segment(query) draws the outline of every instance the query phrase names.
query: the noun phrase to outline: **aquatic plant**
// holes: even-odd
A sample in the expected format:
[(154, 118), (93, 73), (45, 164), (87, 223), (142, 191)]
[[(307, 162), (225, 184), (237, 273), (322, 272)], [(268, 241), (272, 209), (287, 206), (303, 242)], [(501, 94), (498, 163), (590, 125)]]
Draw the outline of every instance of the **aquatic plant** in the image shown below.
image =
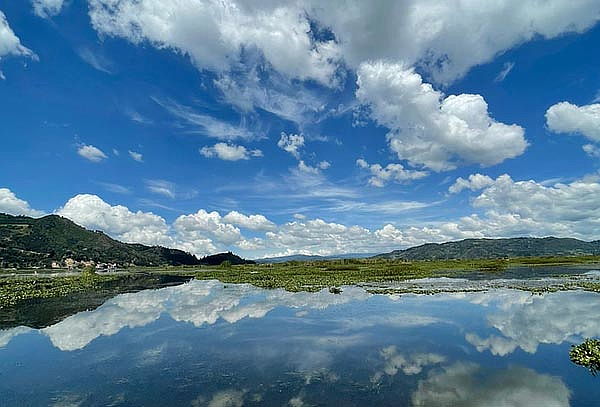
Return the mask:
[(569, 353), (569, 356), (572, 362), (578, 365), (588, 368), (594, 377), (600, 370), (600, 340), (594, 339), (586, 339), (584, 342), (578, 345), (573, 345)]

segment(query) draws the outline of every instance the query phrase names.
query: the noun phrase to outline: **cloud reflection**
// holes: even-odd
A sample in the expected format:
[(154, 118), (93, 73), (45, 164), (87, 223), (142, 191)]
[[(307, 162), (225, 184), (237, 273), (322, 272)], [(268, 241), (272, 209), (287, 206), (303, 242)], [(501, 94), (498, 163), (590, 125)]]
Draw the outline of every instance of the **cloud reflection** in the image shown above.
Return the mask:
[(493, 334), (483, 338), (474, 333), (468, 333), (464, 338), (481, 352), (488, 350), (493, 354), (503, 356), (511, 353), (518, 348), (530, 353), (535, 353), (540, 344), (560, 344), (566, 341), (578, 340), (584, 337), (600, 337), (600, 295), (590, 292), (559, 292), (542, 295), (532, 295), (517, 291), (504, 291), (502, 298), (488, 294), (484, 296), (480, 295), (473, 298), (472, 302), (489, 305), (496, 300), (498, 311), (492, 313), (487, 316), (488, 323), (499, 331), (500, 335)]

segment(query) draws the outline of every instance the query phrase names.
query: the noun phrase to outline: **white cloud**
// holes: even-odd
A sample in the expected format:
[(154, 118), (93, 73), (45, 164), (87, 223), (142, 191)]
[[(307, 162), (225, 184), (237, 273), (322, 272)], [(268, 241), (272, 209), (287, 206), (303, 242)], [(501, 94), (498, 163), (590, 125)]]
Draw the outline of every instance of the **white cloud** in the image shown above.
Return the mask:
[(163, 180), (146, 180), (145, 183), (148, 190), (153, 193), (164, 196), (168, 198), (175, 199), (176, 195), (174, 191), (175, 186), (173, 183)]
[(273, 72), (266, 78), (260, 76), (254, 66), (250, 71), (237, 74), (223, 74), (213, 82), (222, 93), (222, 100), (234, 106), (243, 113), (247, 113), (257, 109), (261, 109), (297, 124), (301, 129), (308, 124), (314, 123), (317, 119), (317, 115), (324, 110), (324, 102), (316, 93), (287, 80)]
[(295, 158), (300, 159), (299, 149), (304, 145), (304, 138), (302, 135), (294, 134), (287, 134), (282, 132), (279, 140), (277, 144), (280, 148), (289, 153), (293, 155)]
[(504, 80), (512, 70), (514, 68), (515, 64), (514, 62), (506, 62), (503, 66), (502, 70), (497, 75), (494, 80), (496, 82), (500, 82), (504, 81)]
[(376, 187), (383, 187), (387, 182), (392, 181), (400, 183), (405, 183), (422, 178), (427, 176), (429, 172), (423, 171), (409, 170), (404, 168), (401, 164), (389, 164), (385, 167), (383, 167), (379, 164), (375, 164), (371, 165), (363, 159), (358, 159), (356, 162), (360, 168), (368, 170), (372, 176), (369, 180), (369, 184)]
[(227, 223), (233, 224), (241, 227), (253, 230), (274, 230), (276, 227), (274, 223), (268, 220), (265, 216), (258, 214), (248, 216), (243, 214), (236, 211), (231, 211), (223, 217), (223, 221)]
[(229, 140), (242, 139), (249, 140), (261, 138), (263, 136), (248, 129), (243, 121), (240, 125), (233, 125), (224, 121), (219, 120), (207, 115), (197, 112), (193, 109), (187, 106), (182, 105), (170, 100), (165, 100), (153, 97), (154, 101), (174, 116), (182, 119), (186, 126), (191, 126), (190, 133), (198, 133), (213, 138), (224, 140)]
[(302, 173), (311, 175), (316, 176), (320, 174), (320, 167), (313, 167), (305, 163), (304, 160), (299, 160), (297, 168), (299, 172), (297, 173)]
[(327, 161), (324, 160), (324, 161), (319, 162), (317, 165), (318, 168), (322, 170), (325, 170), (331, 167), (331, 163)]
[(101, 230), (118, 239), (127, 242), (141, 243), (151, 245), (160, 245), (173, 246), (173, 241), (168, 235), (169, 228), (163, 218), (150, 212), (132, 212), (127, 207), (119, 205), (111, 206), (96, 195), (82, 194), (69, 199), (63, 207), (58, 209), (56, 213), (69, 219), (80, 225), (93, 230)]
[(0, 59), (5, 56), (10, 55), (37, 58), (32, 51), (22, 45), (20, 39), (15, 34), (9, 25), (5, 15), (1, 10), (0, 12)]
[(98, 51), (95, 51), (90, 48), (86, 47), (82, 47), (77, 49), (77, 53), (82, 60), (95, 69), (101, 72), (108, 74), (113, 74), (112, 69), (113, 63), (102, 53)]
[(587, 155), (594, 158), (600, 158), (600, 148), (596, 145), (591, 144), (587, 144), (583, 146), (582, 147), (582, 148)]
[(489, 372), (474, 363), (458, 362), (452, 365), (435, 370), (429, 373), (426, 379), (419, 381), (417, 389), (412, 396), (412, 405), (417, 406), (427, 406), (431, 407), (456, 405), (473, 407), (496, 406), (525, 406), (534, 405), (558, 407), (566, 407), (570, 405), (570, 391), (560, 378), (548, 375), (540, 374), (530, 369), (519, 367), (510, 367), (506, 369)]
[(147, 190), (154, 194), (161, 195), (168, 198), (173, 199), (188, 199), (192, 198), (196, 196), (198, 192), (194, 189), (187, 187), (182, 187), (175, 184), (175, 183), (160, 179), (150, 179), (144, 181)]
[(291, 78), (303, 80), (312, 79), (331, 87), (336, 81), (337, 62), (340, 57), (334, 40), (316, 41), (310, 35), (310, 23), (304, 7), (293, 3), (282, 5), (272, 2), (253, 2), (250, 6), (244, 2), (229, 1), (163, 0), (90, 0), (90, 15), (93, 27), (102, 34), (123, 37), (134, 43), (146, 41), (159, 48), (167, 48), (188, 55), (197, 68), (225, 72), (242, 61), (242, 53), (258, 52), (269, 66)]
[[(593, 26), (600, 18), (600, 6), (596, 0), (580, 0), (575, 6), (571, 0), (550, 0), (542, 3), (513, 0), (468, 4), (455, 0), (442, 3), (434, 0), (413, 0), (380, 3), (375, 7), (361, 0), (327, 1), (302, 0), (282, 3), (277, 1), (257, 2), (194, 0), (90, 0), (90, 15), (94, 29), (103, 34), (122, 37), (137, 44), (146, 41), (159, 48), (166, 48), (188, 55), (198, 68), (224, 72), (243, 61), (242, 54), (255, 53), (274, 69), (291, 78), (312, 79), (329, 86), (336, 84), (338, 66), (342, 60), (351, 67), (357, 67), (364, 61), (381, 59), (399, 61), (422, 67), (437, 83), (448, 83), (465, 74), (471, 67), (489, 62), (498, 54), (537, 37), (554, 38), (565, 33), (581, 33)], [(315, 40), (311, 33), (310, 20), (331, 31), (337, 40)]]
[(593, 104), (582, 106), (577, 106), (568, 102), (560, 102), (550, 107), (546, 113), (546, 122), (549, 129), (554, 132), (559, 133), (578, 133), (593, 141), (600, 142), (600, 104)]
[(339, 0), (325, 2), (313, 0), (310, 15), (332, 30), (339, 42), (339, 46), (346, 62), (355, 67), (365, 61), (381, 59), (402, 62), (419, 66), (438, 83), (448, 83), (464, 75), (471, 67), (489, 62), (499, 54), (520, 44), (539, 37), (554, 38), (568, 32), (580, 33), (590, 28), (600, 20), (600, 4), (595, 0), (583, 0), (575, 3), (571, 0), (550, 0), (542, 2), (525, 2), (517, 0), (465, 2), (461, 0), (450, 0), (442, 2), (434, 0), (415, 0), (379, 2), (377, 6), (361, 0)]
[(98, 182), (98, 184), (108, 191), (111, 192), (124, 195), (131, 194), (131, 189), (125, 186), (119, 184), (113, 183), (102, 182)]
[(64, 4), (64, 0), (32, 0), (32, 3), (35, 14), (43, 18), (48, 18), (59, 14)]
[(197, 241), (203, 242), (208, 239), (226, 245), (234, 244), (243, 239), (241, 233), (238, 228), (231, 224), (224, 222), (222, 217), (217, 211), (208, 212), (202, 209), (195, 213), (178, 217), (174, 222), (173, 226), (179, 238), (184, 242), (191, 242), (193, 245)]
[(143, 155), (140, 153), (133, 151), (129, 150), (128, 152), (131, 158), (136, 161), (139, 162), (143, 162)]
[(90, 161), (97, 163), (102, 161), (108, 157), (103, 151), (96, 147), (92, 145), (82, 145), (78, 147), (77, 153), (81, 156)]
[(212, 146), (206, 146), (200, 149), (200, 154), (208, 158), (216, 157), (222, 160), (230, 161), (247, 160), (253, 157), (263, 157), (262, 151), (257, 149), (249, 150), (246, 147), (239, 145), (223, 143), (217, 143)]
[(458, 178), (453, 185), (449, 187), (449, 192), (453, 194), (457, 194), (466, 189), (470, 189), (472, 191), (480, 190), (484, 188), (494, 184), (494, 180), (488, 176), (480, 174), (472, 174), (466, 180), (461, 177)]
[(6, 213), (12, 215), (21, 215), (35, 217), (43, 216), (44, 212), (36, 210), (31, 208), (28, 202), (18, 198), (10, 189), (6, 188), (0, 188), (0, 213)]
[(364, 63), (359, 67), (356, 96), (360, 102), (370, 107), (370, 115), (377, 123), (391, 129), (387, 136), (390, 147), (401, 159), (407, 160), (413, 165), (423, 165), (435, 171), (451, 170), (461, 163), (470, 164), (476, 163), (486, 166), (494, 165), (523, 153), (527, 146), (524, 136), (524, 129), (519, 126), (500, 123), (489, 116), (487, 104), (481, 95), (464, 94), (445, 96), (430, 85), (423, 82), (421, 76), (405, 65), (382, 62)]
[[(530, 236), (545, 236), (572, 237), (588, 240), (600, 239), (600, 182), (592, 177), (567, 183), (540, 183), (533, 181), (515, 181), (506, 174), (493, 179), (479, 173), (452, 185), (451, 191), (471, 190), (473, 195), (469, 201), (473, 214), (458, 218), (412, 225), (395, 225), (387, 222), (379, 228), (309, 219), (296, 216), (294, 221), (276, 225), (262, 214), (247, 215), (234, 211), (223, 215), (201, 209), (195, 213), (180, 216), (170, 225), (163, 218), (148, 212), (134, 212), (123, 206), (111, 206), (95, 195), (79, 195), (71, 199), (57, 212), (84, 226), (105, 231), (116, 239), (149, 244), (160, 244), (185, 250), (198, 255), (212, 254), (218, 251), (232, 250), (248, 258), (296, 254), (312, 254), (327, 255), (352, 252), (359, 253), (383, 252), (433, 242), (453, 241), (468, 238)], [(339, 212), (360, 211), (391, 215), (424, 207), (426, 203), (406, 201), (393, 201), (371, 204), (352, 201), (354, 195), (340, 187), (323, 183), (322, 174), (305, 173), (294, 167), (297, 174), (287, 180), (309, 196), (327, 200), (331, 211)], [(147, 188), (168, 197), (181, 197), (186, 192), (178, 192), (174, 184), (159, 180), (146, 181)], [(6, 201), (23, 212), (28, 208), (24, 202), (15, 202), (16, 197), (5, 190)], [(239, 228), (262, 233), (245, 236)], [(348, 201), (340, 200), (340, 194), (348, 194)], [(297, 211), (309, 213), (310, 208), (298, 208)]]

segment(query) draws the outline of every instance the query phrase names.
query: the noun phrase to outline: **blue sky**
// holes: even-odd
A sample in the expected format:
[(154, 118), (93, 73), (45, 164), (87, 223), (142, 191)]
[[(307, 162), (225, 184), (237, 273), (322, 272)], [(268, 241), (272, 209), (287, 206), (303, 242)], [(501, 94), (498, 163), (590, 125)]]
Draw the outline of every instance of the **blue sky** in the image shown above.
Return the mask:
[(537, 236), (553, 235), (600, 240), (600, 57), (598, 53), (600, 6), (596, 1), (549, 0), (540, 5), (530, 1), (477, 2), (451, 1), (441, 6), (432, 1), (384, 2), (374, 6), (358, 1), (339, 3), (175, 0), (33, 0), (0, 5), (0, 99), (2, 146), (0, 153), (0, 211), (37, 216), (56, 212), (86, 227), (104, 230), (116, 239), (177, 247), (202, 255), (228, 249), (249, 257), (298, 253), (376, 252), (430, 242), (474, 237)]

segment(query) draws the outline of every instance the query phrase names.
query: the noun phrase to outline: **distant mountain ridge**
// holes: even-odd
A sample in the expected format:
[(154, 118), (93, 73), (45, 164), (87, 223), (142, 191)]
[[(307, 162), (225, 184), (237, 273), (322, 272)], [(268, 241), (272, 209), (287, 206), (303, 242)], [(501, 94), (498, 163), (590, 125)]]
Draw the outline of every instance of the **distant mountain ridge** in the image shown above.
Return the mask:
[(467, 239), (459, 241), (449, 242), (439, 244), (435, 243), (426, 244), (402, 250), (395, 250), (391, 252), (377, 255), (373, 258), (392, 259), (416, 260), (479, 259), (513, 257), (573, 256), (580, 255), (600, 255), (600, 241), (587, 242), (578, 239), (549, 237), (541, 238), (520, 237), (518, 238), (492, 239)]
[(78, 261), (93, 261), (97, 263), (116, 263), (121, 266), (134, 264), (138, 266), (187, 265), (216, 265), (227, 259), (232, 264), (240, 264), (247, 261), (231, 253), (223, 253), (199, 259), (194, 255), (181, 250), (157, 246), (148, 246), (140, 244), (124, 243), (111, 238), (100, 231), (90, 231), (61, 216), (50, 215), (39, 218), (34, 218), (23, 216), (14, 216), (0, 213), (0, 267), (51, 267), (52, 263), (63, 261), (68, 258)]

